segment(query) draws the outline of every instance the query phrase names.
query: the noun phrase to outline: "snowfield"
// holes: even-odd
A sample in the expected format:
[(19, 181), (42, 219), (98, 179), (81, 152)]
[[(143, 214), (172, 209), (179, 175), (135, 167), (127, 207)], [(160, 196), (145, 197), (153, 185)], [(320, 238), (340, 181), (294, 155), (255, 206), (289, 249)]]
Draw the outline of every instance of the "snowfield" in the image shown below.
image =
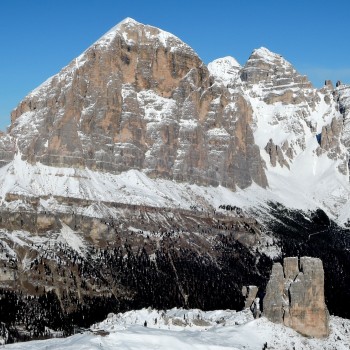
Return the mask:
[(5, 345), (5, 349), (20, 350), (54, 350), (58, 349), (91, 350), (97, 349), (154, 350), (158, 349), (177, 350), (181, 349), (212, 350), (228, 349), (233, 350), (262, 350), (267, 343), (267, 349), (300, 350), (348, 350), (350, 346), (350, 320), (343, 319), (331, 316), (331, 335), (325, 339), (319, 339), (305, 338), (289, 328), (269, 322), (266, 318), (254, 320), (251, 313), (248, 309), (240, 312), (225, 310), (209, 311), (205, 312), (197, 309), (191, 310), (175, 309), (160, 311), (149, 309), (127, 312), (123, 314), (110, 314), (103, 322), (93, 325), (89, 331), (66, 338), (35, 341)]

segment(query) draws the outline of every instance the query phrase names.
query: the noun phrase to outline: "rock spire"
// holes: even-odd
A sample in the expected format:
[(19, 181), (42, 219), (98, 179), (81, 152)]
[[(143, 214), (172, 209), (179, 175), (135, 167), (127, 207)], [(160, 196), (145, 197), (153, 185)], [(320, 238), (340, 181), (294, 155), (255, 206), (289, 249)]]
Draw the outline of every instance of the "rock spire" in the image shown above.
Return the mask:
[(284, 259), (283, 264), (277, 263), (273, 265), (270, 279), (266, 288), (266, 294), (263, 300), (263, 315), (273, 322), (283, 324), (306, 336), (321, 338), (329, 335), (329, 316), (324, 297), (324, 273), (322, 261), (318, 258), (304, 257), (300, 258), (300, 262), (297, 257), (289, 257)]

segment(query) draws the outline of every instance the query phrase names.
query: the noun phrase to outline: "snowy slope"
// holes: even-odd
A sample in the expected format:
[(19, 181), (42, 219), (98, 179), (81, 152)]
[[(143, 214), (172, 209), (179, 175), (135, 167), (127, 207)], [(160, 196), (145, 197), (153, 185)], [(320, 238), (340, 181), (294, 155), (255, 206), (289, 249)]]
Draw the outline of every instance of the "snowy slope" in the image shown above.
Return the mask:
[[(159, 311), (146, 309), (116, 315), (112, 314), (104, 321), (91, 327), (91, 331), (84, 334), (79, 334), (63, 339), (54, 339), (42, 341), (36, 341), (6, 345), (5, 348), (14, 350), (49, 349), (63, 349), (85, 350), (102, 349), (137, 349), (141, 350), (158, 349), (176, 350), (181, 349), (214, 350), (226, 349), (237, 350), (261, 350), (267, 343), (268, 349), (301, 350), (314, 350), (318, 349), (329, 350), (333, 349), (342, 350), (349, 349), (350, 343), (349, 335), (350, 329), (350, 321), (335, 317), (331, 317), (331, 335), (325, 339), (316, 339), (304, 338), (294, 331), (281, 325), (274, 324), (263, 318), (254, 321), (249, 310), (238, 312), (227, 310), (205, 312), (198, 310), (190, 310), (174, 309), (166, 311)], [(146, 320), (148, 327), (143, 327)]]
[[(309, 113), (306, 118), (299, 118), (300, 112), (306, 106), (298, 105), (287, 105), (280, 102), (269, 104), (265, 103), (261, 97), (249, 97), (253, 107), (255, 120), (254, 134), (255, 142), (259, 145), (262, 157), (265, 161), (267, 169), (266, 173), (269, 185), (269, 190), (275, 195), (276, 199), (288, 207), (304, 209), (308, 209), (310, 201), (316, 203), (331, 215), (337, 217), (339, 223), (347, 221), (348, 203), (350, 191), (347, 173), (341, 173), (339, 169), (343, 164), (347, 150), (342, 146), (342, 152), (337, 159), (331, 159), (325, 152), (318, 154), (319, 146), (316, 135), (320, 133), (323, 127), (330, 124), (332, 119), (339, 116), (335, 108), (326, 104), (322, 95), (314, 109), (306, 109)], [(272, 166), (265, 148), (270, 139), (283, 150), (283, 145), (288, 145), (290, 157), (284, 151), (284, 158), (290, 168), (281, 165), (277, 162), (276, 166)], [(313, 125), (314, 130), (310, 129), (309, 125)]]
[(17, 205), (26, 205), (22, 202), (6, 201), (7, 194), (14, 194), (20, 198), (29, 197), (37, 198), (42, 197), (40, 201), (43, 210), (60, 211), (68, 211), (72, 209), (60, 206), (55, 197), (67, 197), (95, 201), (97, 205), (82, 209), (81, 214), (98, 217), (114, 216), (110, 208), (108, 213), (100, 202), (111, 202), (159, 207), (190, 209), (193, 205), (207, 210), (216, 209), (222, 204), (230, 204), (243, 208), (247, 211), (256, 208), (264, 211), (267, 201), (276, 201), (294, 209), (311, 210), (321, 207), (334, 219), (343, 224), (350, 216), (349, 204), (350, 192), (346, 177), (337, 171), (337, 163), (331, 160), (324, 154), (319, 157), (314, 157), (313, 148), (317, 146), (312, 138), (310, 144), (302, 154), (294, 159), (290, 171), (286, 168), (268, 166), (268, 172), (269, 188), (264, 189), (254, 184), (247, 189), (234, 192), (224, 187), (201, 186), (160, 179), (151, 179), (144, 172), (133, 170), (118, 174), (103, 173), (86, 169), (62, 168), (50, 167), (39, 163), (32, 165), (22, 160), (20, 154), (16, 155), (14, 161), (4, 167), (0, 168), (0, 193), (1, 205), (15, 211)]
[(215, 78), (219, 80), (226, 85), (234, 83), (238, 76), (239, 71), (241, 67), (237, 60), (230, 56), (217, 59), (209, 63), (208, 66), (209, 71)]

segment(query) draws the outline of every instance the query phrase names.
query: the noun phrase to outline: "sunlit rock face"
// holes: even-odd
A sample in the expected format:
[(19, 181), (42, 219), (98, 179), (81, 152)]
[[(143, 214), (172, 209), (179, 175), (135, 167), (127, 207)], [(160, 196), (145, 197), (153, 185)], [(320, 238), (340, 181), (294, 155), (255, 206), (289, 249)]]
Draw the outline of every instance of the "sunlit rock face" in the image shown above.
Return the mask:
[[(219, 58), (206, 66), (192, 48), (173, 35), (154, 27), (142, 24), (128, 18), (113, 28), (72, 62), (26, 97), (12, 113), (12, 124), (9, 132), (12, 141), (0, 146), (0, 152), (4, 164), (10, 161), (16, 147), (23, 159), (52, 166), (83, 168), (115, 173), (137, 168), (153, 178), (163, 178), (203, 185), (224, 186), (232, 189), (249, 187), (253, 183), (267, 188), (266, 168), (280, 166), (292, 171), (293, 161), (301, 155), (312, 152), (315, 159), (325, 154), (336, 163), (338, 171), (344, 175), (348, 175), (348, 88), (339, 83), (336, 88), (328, 80), (323, 90), (314, 89), (309, 80), (280, 55), (263, 48), (255, 49), (243, 67), (232, 57)], [(309, 165), (311, 161), (303, 156)]]
[(263, 315), (273, 322), (283, 324), (294, 329), (303, 335), (308, 336), (321, 338), (329, 335), (329, 314), (325, 303), (324, 290), (324, 273), (322, 261), (318, 258), (302, 257), (299, 262), (297, 257), (284, 258), (283, 265), (276, 263), (273, 266), (271, 276), (266, 289), (266, 294), (263, 301)]
[(265, 188), (267, 182), (258, 148), (255, 144), (251, 128), (252, 112), (249, 102), (240, 94), (232, 94), (224, 87), (215, 84), (207, 68), (193, 50), (173, 35), (153, 27), (141, 24), (131, 19), (126, 19), (115, 27), (60, 72), (26, 97), (12, 113), (11, 135), (18, 139), (17, 144), (23, 158), (33, 163), (39, 161), (47, 165), (83, 167), (117, 173), (131, 169), (142, 170), (150, 176), (166, 178), (216, 186), (220, 184), (232, 188), (249, 186), (253, 181)]

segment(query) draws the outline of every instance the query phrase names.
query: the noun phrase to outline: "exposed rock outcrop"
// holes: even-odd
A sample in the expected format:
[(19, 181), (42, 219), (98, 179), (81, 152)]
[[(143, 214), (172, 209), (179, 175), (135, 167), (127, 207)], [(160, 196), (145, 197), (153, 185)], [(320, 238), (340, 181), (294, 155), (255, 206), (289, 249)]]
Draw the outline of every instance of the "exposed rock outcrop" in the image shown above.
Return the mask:
[(243, 286), (242, 291), (242, 295), (243, 295), (245, 299), (245, 303), (244, 308), (250, 308), (252, 305), (253, 304), (258, 292), (258, 287), (253, 285), (251, 286)]
[(333, 84), (331, 80), (326, 80), (325, 83), (325, 87), (331, 90), (332, 92), (334, 89), (334, 88)]
[(349, 153), (350, 149), (350, 86), (348, 85), (337, 84), (337, 88), (334, 93), (335, 97), (339, 104), (339, 111), (342, 115), (343, 128), (341, 136), (341, 140), (345, 147), (346, 147)]
[(281, 147), (277, 145), (276, 146), (271, 138), (265, 148), (265, 151), (269, 154), (270, 158), (271, 165), (274, 167), (277, 165), (277, 161), (281, 167), (285, 166), (289, 169), (289, 165), (287, 161), (285, 160)]
[[(300, 75), (289, 62), (288, 62), (280, 55), (274, 53), (263, 47), (261, 48), (254, 50), (247, 62), (241, 71), (240, 76), (243, 81), (252, 84), (264, 83), (266, 89), (267, 88), (274, 87), (275, 95), (272, 91), (266, 98), (266, 103), (275, 103), (277, 100), (283, 103), (293, 103), (298, 96), (294, 92), (294, 87), (311, 88), (312, 85), (306, 76)], [(279, 90), (281, 94), (275, 92)]]
[(1, 167), (7, 164), (11, 161), (12, 161), (15, 153), (15, 149), (16, 149), (14, 140), (10, 137), (11, 136), (0, 131), (0, 167)]
[(284, 258), (283, 267), (279, 262), (273, 265), (270, 279), (266, 288), (266, 294), (263, 300), (263, 315), (273, 322), (280, 323), (292, 328), (305, 336), (318, 337), (326, 337), (329, 333), (329, 316), (324, 297), (324, 272), (322, 262), (319, 258), (302, 257), (299, 262), (297, 257)]

